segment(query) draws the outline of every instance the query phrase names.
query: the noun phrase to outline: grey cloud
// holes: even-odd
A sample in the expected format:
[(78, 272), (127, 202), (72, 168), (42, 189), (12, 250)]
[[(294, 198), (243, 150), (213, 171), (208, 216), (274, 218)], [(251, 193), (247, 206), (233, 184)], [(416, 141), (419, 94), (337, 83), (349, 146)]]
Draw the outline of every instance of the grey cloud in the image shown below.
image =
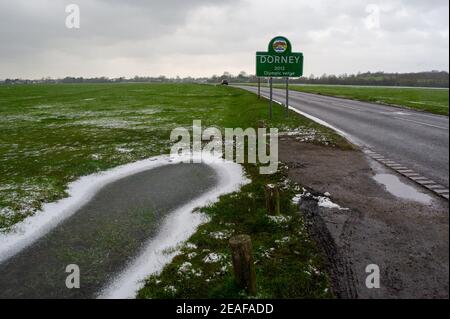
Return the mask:
[[(244, 70), (250, 73), (254, 72), (254, 51), (265, 49), (271, 37), (279, 34), (288, 35), (297, 51), (304, 51), (306, 57), (305, 72), (310, 73), (339, 73), (371, 70), (400, 71), (415, 71), (429, 69), (448, 69), (448, 0), (442, 0), (313, 0), (283, 0), (273, 1), (251, 0), (215, 1), (201, 0), (127, 1), (117, 0), (0, 0), (0, 78), (19, 76), (28, 77), (75, 75), (90, 76), (105, 75), (109, 76), (156, 75), (208, 75), (225, 71), (235, 72)], [(81, 30), (67, 30), (64, 25), (66, 5), (73, 2), (79, 4), (81, 11)], [(368, 29), (365, 24), (368, 13), (366, 9), (369, 4), (379, 5), (380, 9), (380, 28)]]

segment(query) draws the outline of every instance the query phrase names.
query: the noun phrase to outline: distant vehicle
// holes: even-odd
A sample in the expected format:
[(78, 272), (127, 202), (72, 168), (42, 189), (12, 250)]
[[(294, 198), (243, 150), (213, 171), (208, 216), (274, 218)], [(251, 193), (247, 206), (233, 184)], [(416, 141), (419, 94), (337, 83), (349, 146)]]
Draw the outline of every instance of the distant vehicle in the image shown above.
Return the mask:
[(221, 81), (221, 85), (228, 85), (229, 84), (228, 80), (225, 79)]

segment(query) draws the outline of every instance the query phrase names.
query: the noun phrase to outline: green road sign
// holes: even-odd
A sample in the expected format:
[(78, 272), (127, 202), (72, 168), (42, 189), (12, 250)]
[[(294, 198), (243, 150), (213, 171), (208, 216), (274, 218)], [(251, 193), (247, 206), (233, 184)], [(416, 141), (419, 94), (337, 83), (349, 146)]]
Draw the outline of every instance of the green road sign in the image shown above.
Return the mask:
[(301, 77), (303, 74), (303, 53), (296, 53), (292, 52), (292, 48), (289, 39), (279, 36), (271, 40), (269, 44), (268, 52), (256, 52), (256, 76), (261, 77)]

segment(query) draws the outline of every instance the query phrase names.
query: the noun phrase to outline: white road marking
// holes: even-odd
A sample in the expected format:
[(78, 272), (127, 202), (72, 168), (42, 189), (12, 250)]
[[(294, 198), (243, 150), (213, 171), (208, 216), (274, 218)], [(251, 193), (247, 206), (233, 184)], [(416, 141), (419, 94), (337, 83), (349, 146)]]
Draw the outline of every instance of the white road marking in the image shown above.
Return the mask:
[(443, 186), (441, 185), (436, 184), (434, 185), (426, 186), (429, 188), (436, 191), (437, 192), (439, 190), (445, 190)]
[(331, 105), (339, 107), (341, 107), (354, 110), (362, 112), (367, 112), (367, 110), (357, 108), (341, 104), (342, 103), (336, 103), (332, 102)]
[[(360, 111), (364, 110), (351, 107), (346, 105), (342, 105), (343, 102), (338, 101), (346, 98), (341, 98), (330, 96), (321, 96), (313, 93), (309, 93), (293, 90), (289, 90), (290, 94), (294, 95), (298, 94), (300, 98), (307, 96), (311, 101), (321, 103), (330, 103), (337, 106), (340, 106)], [(409, 116), (416, 115), (416, 114), (422, 117), (426, 117), (436, 119), (437, 115), (433, 114), (429, 114), (415, 110), (406, 109), (403, 111), (386, 111), (374, 112), (380, 114), (385, 114)], [(398, 117), (395, 118), (407, 121), (415, 122), (415, 123), (448, 130), (449, 128), (426, 123), (418, 121), (410, 120)], [(351, 102), (357, 102), (367, 104), (372, 104), (376, 106), (393, 107), (396, 106), (383, 105), (383, 104), (347, 99)], [(249, 89), (257, 92), (257, 87), (249, 86)], [(261, 87), (261, 92), (265, 91), (269, 92), (269, 88)], [(276, 92), (277, 88), (274, 88), (274, 94)], [(280, 92), (277, 94), (283, 94)], [(372, 108), (371, 111), (375, 111)], [(278, 89), (279, 90), (284, 90), (282, 89)]]
[[(430, 180), (401, 165), (394, 161), (392, 161), (373, 151), (367, 149), (363, 151), (370, 157), (379, 162), (384, 164), (399, 173), (422, 186), (428, 189), (436, 194), (449, 200), (448, 190), (444, 189), (440, 189), (444, 187)], [(329, 124), (329, 123), (291, 106), (289, 106), (289, 109), (314, 121), (320, 124), (330, 128), (334, 130), (339, 134), (349, 139), (353, 140), (349, 135), (338, 129)], [(448, 130), (449, 129), (425, 123), (401, 118), (397, 117), (393, 117), (398, 119), (413, 122), (419, 124), (426, 125), (442, 129)], [(274, 99), (272, 101), (283, 106), (284, 104)], [(261, 93), (261, 97), (268, 99), (268, 97)], [(358, 145), (355, 141), (351, 141)], [(351, 108), (351, 107), (344, 106), (344, 107)], [(406, 115), (411, 115), (409, 114), (403, 114)]]
[(418, 121), (407, 119), (402, 118), (398, 117), (394, 117), (394, 118), (409, 122), (415, 123), (421, 125), (423, 125), (440, 129), (445, 130), (449, 130), (449, 127), (443, 127), (431, 124)]
[(420, 184), (425, 185), (436, 185), (436, 184), (435, 182), (431, 180), (426, 180), (428, 181), (419, 181)]
[(428, 179), (424, 177), (419, 175), (418, 177), (412, 177), (412, 179), (416, 181), (423, 180), (428, 180)]
[(364, 150), (364, 153), (373, 159), (379, 162), (384, 164), (398, 173), (415, 182), (433, 192), (439, 196), (443, 197), (449, 201), (448, 190), (444, 186), (440, 185), (433, 181), (425, 177), (421, 176), (417, 173), (395, 162), (389, 159), (381, 159), (379, 154), (374, 152), (370, 150)]

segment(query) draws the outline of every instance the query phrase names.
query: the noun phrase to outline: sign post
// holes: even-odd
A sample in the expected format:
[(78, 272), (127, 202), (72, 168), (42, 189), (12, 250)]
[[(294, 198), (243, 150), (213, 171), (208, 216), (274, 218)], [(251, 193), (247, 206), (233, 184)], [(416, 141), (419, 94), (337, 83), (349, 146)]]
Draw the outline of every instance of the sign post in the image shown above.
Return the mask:
[(270, 93), (269, 110), (269, 116), (271, 120), (272, 118), (272, 109), (273, 93), (273, 85), (272, 87), (273, 82), (273, 78), (271, 76), (269, 79)]
[[(256, 77), (269, 77), (270, 91), (270, 116), (272, 116), (272, 77), (286, 77), (286, 116), (288, 113), (288, 87), (289, 77), (301, 77), (303, 74), (303, 53), (297, 52), (292, 52), (292, 47), (290, 42), (287, 38), (280, 36), (274, 38), (269, 42), (268, 51), (266, 52), (256, 52)], [(258, 92), (260, 90), (258, 85)]]
[(261, 84), (261, 80), (259, 76), (258, 78), (258, 99), (259, 99), (261, 95), (260, 92)]
[(286, 102), (285, 104), (286, 116), (288, 116), (289, 110), (289, 77), (286, 77)]

